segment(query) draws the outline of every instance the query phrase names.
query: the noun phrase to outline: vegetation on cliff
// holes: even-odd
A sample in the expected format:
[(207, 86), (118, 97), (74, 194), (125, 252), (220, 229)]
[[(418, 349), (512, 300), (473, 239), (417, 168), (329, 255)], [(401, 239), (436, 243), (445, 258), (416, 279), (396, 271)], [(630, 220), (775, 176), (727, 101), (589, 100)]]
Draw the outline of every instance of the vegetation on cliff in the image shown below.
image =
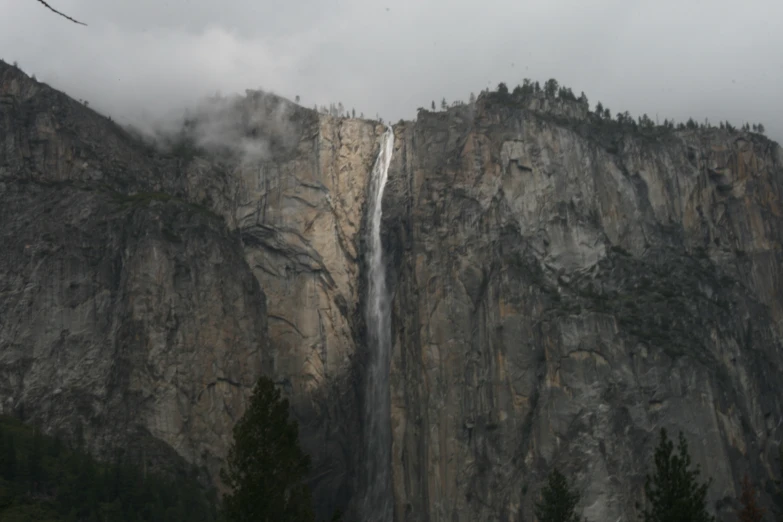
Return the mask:
[(118, 456), (114, 463), (99, 463), (77, 446), (70, 447), (58, 438), (46, 436), (36, 429), (8, 416), (0, 416), (0, 519), (4, 522), (39, 522), (104, 521), (108, 522), (169, 521), (210, 522), (218, 518), (214, 493), (205, 494), (202, 486), (192, 477), (168, 477), (147, 471), (136, 463), (125, 461)]
[[(599, 101), (591, 108), (588, 98), (583, 91), (578, 97), (571, 88), (561, 84), (554, 78), (542, 83), (525, 78), (523, 83), (510, 90), (506, 83), (501, 82), (493, 92), (486, 88), (477, 99), (471, 92), (469, 104), (473, 104), (482, 99), (488, 104), (513, 108), (531, 110), (562, 125), (572, 128), (584, 136), (599, 141), (610, 151), (617, 148), (619, 138), (622, 134), (627, 133), (649, 138), (661, 138), (677, 131), (694, 130), (722, 130), (732, 133), (742, 132), (763, 135), (766, 129), (762, 123), (745, 123), (737, 127), (727, 121), (722, 121), (717, 124), (711, 123), (709, 119), (699, 122), (690, 117), (685, 123), (666, 118), (662, 122), (645, 114), (635, 117), (628, 111), (620, 111), (613, 113), (611, 109)], [(465, 106), (464, 102), (456, 100), (449, 105), (444, 98), (441, 102), (440, 109), (445, 111), (452, 107)], [(436, 104), (432, 100), (431, 111), (436, 111)], [(419, 107), (418, 111), (426, 111), (424, 107)]]
[(738, 128), (727, 121), (721, 122), (716, 126), (706, 119), (701, 124), (690, 118), (685, 122), (676, 123), (673, 119), (665, 119), (661, 122), (652, 119), (646, 114), (634, 118), (629, 111), (617, 112), (613, 118), (609, 107), (604, 106), (599, 100), (591, 112), (588, 99), (583, 91), (578, 98), (570, 87), (563, 86), (555, 79), (548, 79), (542, 87), (539, 83), (526, 78), (522, 84), (516, 86), (510, 93), (506, 83), (500, 83), (494, 92), (486, 91), (482, 94), (490, 101), (526, 107), (530, 100), (537, 99), (544, 100), (557, 104), (571, 104), (582, 109), (590, 123), (601, 123), (650, 135), (655, 135), (675, 130), (698, 129), (713, 129), (718, 128), (733, 132), (743, 131), (764, 134), (765, 128), (762, 123), (755, 124), (745, 123)]
[[(170, 477), (151, 472), (118, 456), (113, 463), (100, 463), (78, 446), (71, 447), (58, 438), (44, 435), (37, 429), (9, 416), (0, 416), (0, 519), (4, 522), (60, 522), (95, 521), (110, 522), (165, 521), (210, 522), (219, 520), (236, 521), (315, 521), (310, 490), (305, 480), (310, 469), (310, 458), (299, 448), (297, 423), (289, 418), (289, 406), (271, 380), (262, 377), (257, 383), (247, 411), (234, 428), (234, 437), (222, 478), (232, 491), (224, 496), (221, 510), (214, 490), (207, 490), (192, 477)], [(337, 512), (331, 520), (340, 520)]]

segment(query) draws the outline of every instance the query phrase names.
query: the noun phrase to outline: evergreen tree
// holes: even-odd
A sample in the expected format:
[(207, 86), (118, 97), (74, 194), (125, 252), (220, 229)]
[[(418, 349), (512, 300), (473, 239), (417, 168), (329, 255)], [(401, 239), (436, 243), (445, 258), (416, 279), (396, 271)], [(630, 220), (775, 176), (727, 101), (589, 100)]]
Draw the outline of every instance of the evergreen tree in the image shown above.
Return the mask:
[(738, 513), (739, 522), (761, 522), (766, 511), (757, 504), (757, 493), (750, 480), (746, 472), (743, 478), (742, 485), (742, 489), (740, 497), (740, 501), (742, 508)]
[(601, 102), (599, 101), (596, 106), (595, 108), (595, 112), (597, 116), (602, 117), (603, 115), (603, 106)]
[(472, 92), (471, 91), (469, 98), (469, 103), (472, 104), (476, 102), (476, 97), (474, 93)]
[(555, 98), (558, 91), (559, 85), (557, 81), (553, 77), (545, 83), (544, 87), (545, 95), (549, 98)]
[(529, 78), (525, 78), (521, 86), (516, 86), (514, 93), (516, 96), (517, 94), (523, 98), (531, 97), (534, 94), (535, 90), (534, 84), (532, 82)]
[(498, 88), (497, 89), (499, 94), (504, 96), (509, 94), (509, 91), (507, 85), (503, 82), (502, 82), (498, 84)]
[(643, 114), (639, 119), (639, 126), (644, 129), (651, 129), (655, 127), (655, 123), (653, 121), (647, 114)]
[(447, 110), (448, 106), (445, 98), (443, 98), (441, 104), (441, 109), (443, 110)]
[(534, 512), (538, 522), (579, 522), (580, 518), (575, 511), (580, 498), (579, 493), (570, 491), (566, 477), (555, 468), (549, 475), (547, 485), (541, 490), (541, 501), (536, 503), (534, 507)]
[(310, 469), (310, 459), (301, 450), (298, 444), (298, 427), (295, 421), (289, 420), (289, 401), (282, 399), (272, 380), (262, 377), (256, 384), (247, 410), (233, 429), (234, 440), (229, 450), (226, 469), (221, 471), (221, 477), (232, 492), (224, 497), (225, 514), (229, 522), (268, 522), (287, 521), (294, 522), (314, 520), (309, 489), (304, 480)]
[(33, 435), (30, 453), (28, 457), (28, 477), (30, 481), (30, 489), (34, 492), (38, 492), (40, 482), (43, 478), (42, 465), (42, 441), (40, 429), (36, 427)]
[(760, 123), (757, 125), (757, 129), (758, 133), (763, 134), (764, 134), (765, 130), (764, 125)]
[[(775, 479), (774, 482), (777, 487), (774, 492), (773, 495), (774, 502), (773, 509), (774, 520), (779, 522), (783, 521), (783, 512), (780, 507), (783, 506), (783, 479)], [(778, 462), (781, 474), (783, 477), (783, 443), (778, 448)]]
[(0, 462), (0, 477), (10, 481), (16, 480), (17, 472), (17, 453), (14, 439), (10, 434), (0, 433), (0, 441), (2, 441), (2, 454), (0, 454), (1, 461)]
[(354, 108), (352, 108), (351, 113), (351, 117), (354, 118), (356, 117), (356, 113)]
[(436, 106), (434, 100), (433, 100), (431, 104), (431, 108), (434, 112), (436, 110)]
[(706, 496), (711, 480), (703, 484), (698, 483), (699, 467), (691, 468), (691, 459), (688, 452), (687, 442), (681, 431), (679, 435), (678, 454), (674, 454), (674, 443), (668, 439), (666, 430), (662, 428), (660, 432), (660, 440), (654, 456), (655, 470), (653, 475), (646, 475), (645, 492), (648, 504), (643, 512), (643, 522), (713, 522), (715, 518), (706, 511)]

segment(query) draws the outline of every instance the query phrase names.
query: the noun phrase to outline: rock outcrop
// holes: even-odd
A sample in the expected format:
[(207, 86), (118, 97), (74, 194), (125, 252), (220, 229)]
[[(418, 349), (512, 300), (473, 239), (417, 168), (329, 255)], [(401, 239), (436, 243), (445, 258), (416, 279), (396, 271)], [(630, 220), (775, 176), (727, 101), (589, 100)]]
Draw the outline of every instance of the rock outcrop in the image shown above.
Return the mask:
[(273, 377), (290, 399), (304, 449), (314, 458), (313, 487), (319, 512), (347, 507), (355, 486), (352, 471), (361, 459), (359, 391), (363, 321), (360, 311), (360, 236), (367, 179), (384, 128), (376, 122), (325, 118), (275, 96), (249, 91), (243, 99), (218, 104), (195, 114), (184, 135), (155, 146), (55, 90), (0, 61), (0, 211), (4, 249), (0, 254), (0, 401), (6, 413), (14, 412), (53, 431), (81, 438), (98, 454), (109, 459), (120, 446), (165, 467), (182, 460), (194, 464), (215, 481), (230, 440), (233, 423), (242, 414), (253, 383), (262, 373)]
[[(713, 129), (641, 133), (595, 120), (582, 104), (482, 95), (477, 102), (395, 125), (396, 142), (384, 200), (383, 236), (393, 297), (392, 446), (396, 520), (431, 522), (532, 520), (532, 502), (547, 472), (556, 465), (575, 481), (588, 520), (632, 520), (660, 427), (685, 431), (695, 460), (713, 479), (709, 502), (726, 519), (744, 472), (750, 472), (769, 503), (780, 441), (783, 299), (781, 275), (783, 151), (758, 134)], [(190, 462), (214, 479), (253, 382), (263, 373), (272, 376), (290, 399), (305, 450), (314, 457), (312, 484), (320, 514), (351, 507), (361, 455), (365, 296), (362, 235), (368, 176), (384, 129), (376, 122), (321, 116), (276, 97), (253, 92), (224, 110), (216, 130), (192, 120), (190, 132), (163, 153), (92, 111), (0, 61), (0, 405), (52, 431), (83, 437), (94, 452), (107, 458), (120, 446), (155, 463)]]
[(246, 263), (237, 238), (215, 212), (162, 191), (162, 174), (177, 170), (171, 162), (153, 160), (119, 128), (74, 101), (35, 82), (2, 64), (0, 71), (0, 285), (0, 403), (3, 413), (13, 413), (45, 427), (46, 431), (80, 439), (98, 455), (113, 459), (118, 448), (165, 468), (186, 460), (214, 476), (221, 466), (231, 430), (262, 367), (262, 355), (267, 348), (267, 318), (264, 294)]
[[(728, 518), (739, 480), (747, 470), (766, 494), (779, 474), (781, 368), (781, 198), (783, 166), (780, 147), (761, 136), (719, 130), (669, 132), (657, 138), (516, 109), (492, 96), (480, 98), (476, 107), (420, 114), (418, 120), (397, 127), (397, 149), (384, 202), (387, 251), (393, 252), (389, 279), (395, 281), (393, 383), (395, 493), (399, 520), (456, 521), (532, 520), (532, 502), (552, 465), (563, 469), (583, 496), (580, 508), (589, 520), (634, 520), (659, 429), (684, 430), (695, 460), (713, 478), (710, 506)], [(610, 147), (599, 133), (616, 133)]]

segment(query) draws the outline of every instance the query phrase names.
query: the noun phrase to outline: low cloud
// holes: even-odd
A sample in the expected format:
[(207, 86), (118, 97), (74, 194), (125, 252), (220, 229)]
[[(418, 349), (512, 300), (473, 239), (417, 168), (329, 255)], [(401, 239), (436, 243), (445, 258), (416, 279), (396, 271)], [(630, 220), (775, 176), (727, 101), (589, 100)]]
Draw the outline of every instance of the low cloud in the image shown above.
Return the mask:
[(341, 101), (345, 107), (390, 121), (415, 117), (416, 108), (444, 98), (450, 102), (504, 81), (512, 87), (527, 77), (542, 81), (552, 77), (612, 109), (685, 121), (689, 116), (701, 121), (764, 122), (771, 137), (783, 140), (783, 113), (778, 91), (783, 82), (783, 66), (778, 55), (783, 43), (778, 21), (783, 19), (783, 2), (753, 0), (741, 6), (727, 0), (638, 3), (617, 0), (526, 2), (487, 0), (480, 4), (465, 1), (291, 0), (284, 2), (215, 2), (211, 0), (111, 2), (92, 0), (52, 0), (52, 6), (88, 23), (88, 27), (77, 26), (43, 9), (35, 0), (0, 0), (0, 48), (6, 61), (18, 60), (24, 70), (119, 120), (144, 125), (196, 106), (199, 100), (218, 91), (228, 94), (259, 88), (293, 98), (299, 94), (307, 107)]
[(245, 165), (259, 162), (268, 158), (272, 152), (282, 152), (296, 146), (299, 141), (299, 128), (291, 121), (297, 109), (294, 103), (282, 97), (261, 91), (247, 90), (245, 95), (214, 95), (202, 99), (180, 113), (144, 122), (143, 126), (129, 124), (130, 129), (165, 152), (189, 155), (205, 152), (214, 157)]

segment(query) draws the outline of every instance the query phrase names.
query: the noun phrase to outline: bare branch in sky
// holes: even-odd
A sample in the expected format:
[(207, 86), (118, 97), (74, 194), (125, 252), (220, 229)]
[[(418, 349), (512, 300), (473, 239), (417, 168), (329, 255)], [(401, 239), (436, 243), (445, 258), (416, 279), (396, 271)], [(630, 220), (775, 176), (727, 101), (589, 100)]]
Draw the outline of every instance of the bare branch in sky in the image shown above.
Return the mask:
[(47, 8), (57, 14), (64, 17), (69, 20), (77, 24), (86, 26), (88, 24), (86, 24), (75, 19), (57, 10), (52, 7), (46, 2), (43, 0), (36, 0), (42, 4)]

